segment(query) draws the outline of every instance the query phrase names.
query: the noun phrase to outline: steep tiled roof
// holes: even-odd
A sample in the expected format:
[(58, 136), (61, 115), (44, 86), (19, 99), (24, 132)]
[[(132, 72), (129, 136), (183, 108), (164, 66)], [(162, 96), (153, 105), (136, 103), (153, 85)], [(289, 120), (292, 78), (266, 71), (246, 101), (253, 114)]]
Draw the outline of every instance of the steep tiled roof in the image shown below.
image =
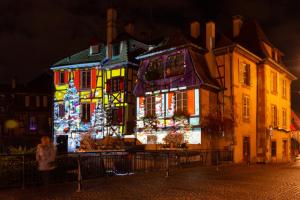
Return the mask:
[(266, 42), (267, 44), (271, 44), (259, 25), (256, 20), (248, 20), (243, 23), (239, 36), (235, 39), (235, 42), (239, 44), (261, 58), (264, 58), (268, 56), (267, 52), (265, 50), (262, 45), (262, 42)]
[(216, 80), (211, 77), (213, 76), (211, 76), (205, 59), (204, 56), (200, 54), (193, 51), (190, 51), (191, 58), (196, 72), (200, 79), (202, 83), (212, 86), (217, 87), (215, 88), (220, 88), (220, 86)]
[(154, 53), (155, 52), (157, 52), (165, 50), (172, 48), (178, 47), (184, 45), (190, 44), (191, 43), (196, 45), (201, 46), (201, 39), (196, 39), (186, 34), (179, 30), (178, 30), (174, 32), (174, 33), (167, 37), (161, 42), (156, 46), (150, 50), (140, 55), (141, 56)]
[(90, 50), (89, 48), (79, 52), (75, 54), (68, 57), (62, 59), (54, 64), (53, 66), (60, 66), (76, 64), (87, 63), (98, 62), (104, 59), (105, 57), (106, 50), (105, 49), (105, 45), (101, 44), (100, 43), (99, 52), (98, 54), (90, 54)]

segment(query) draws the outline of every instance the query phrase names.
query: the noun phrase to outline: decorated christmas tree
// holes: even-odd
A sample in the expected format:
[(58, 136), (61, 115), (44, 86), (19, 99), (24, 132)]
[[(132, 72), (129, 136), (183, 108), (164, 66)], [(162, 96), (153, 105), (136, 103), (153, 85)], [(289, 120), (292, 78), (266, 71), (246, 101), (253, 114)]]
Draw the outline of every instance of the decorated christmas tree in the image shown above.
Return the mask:
[(92, 125), (92, 129), (94, 133), (96, 136), (96, 138), (100, 136), (101, 137), (105, 136), (104, 135), (105, 128), (104, 127), (106, 123), (106, 112), (103, 107), (102, 104), (103, 103), (99, 100), (96, 107), (92, 117), (91, 119)]
[(79, 125), (80, 119), (80, 111), (79, 96), (76, 88), (72, 79), (69, 82), (69, 88), (68, 88), (64, 97), (65, 120), (67, 120), (68, 124), (68, 129), (71, 131), (77, 130)]

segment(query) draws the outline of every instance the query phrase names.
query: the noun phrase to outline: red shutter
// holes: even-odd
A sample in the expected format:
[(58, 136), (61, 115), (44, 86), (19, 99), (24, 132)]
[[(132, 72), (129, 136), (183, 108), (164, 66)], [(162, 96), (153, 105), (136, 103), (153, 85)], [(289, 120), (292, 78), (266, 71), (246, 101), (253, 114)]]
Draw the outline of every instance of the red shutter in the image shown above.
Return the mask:
[(64, 73), (64, 83), (68, 83), (69, 82), (68, 71), (69, 70), (65, 70)]
[(81, 89), (80, 88), (80, 70), (75, 70), (74, 75), (74, 84), (77, 90)]
[(120, 78), (120, 90), (124, 90), (124, 78)]
[(94, 68), (92, 69), (91, 70), (91, 83), (92, 89), (95, 89), (96, 87), (96, 83), (97, 85), (96, 81), (97, 77), (96, 79), (96, 69)]
[(54, 71), (54, 81), (55, 85), (58, 85), (59, 83), (59, 71)]
[(106, 92), (109, 93), (111, 92), (111, 79), (108, 79), (106, 83)]
[(118, 111), (117, 115), (118, 113), (118, 123), (122, 123), (123, 121), (123, 109), (121, 108), (119, 108)]
[(95, 111), (96, 105), (96, 103), (92, 102), (90, 105), (90, 111), (91, 117), (92, 115)]

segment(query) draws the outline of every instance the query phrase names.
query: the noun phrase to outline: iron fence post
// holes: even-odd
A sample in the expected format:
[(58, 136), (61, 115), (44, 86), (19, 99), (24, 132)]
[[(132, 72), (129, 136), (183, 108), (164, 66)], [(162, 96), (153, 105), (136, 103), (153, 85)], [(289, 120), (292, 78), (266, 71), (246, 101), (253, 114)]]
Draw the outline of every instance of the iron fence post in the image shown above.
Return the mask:
[(22, 155), (22, 189), (25, 189), (25, 157), (26, 156)]
[(220, 152), (216, 151), (217, 161), (216, 171), (219, 171), (219, 153)]
[(165, 154), (167, 155), (166, 164), (166, 177), (169, 177), (169, 153)]
[(80, 155), (78, 155), (77, 161), (78, 169), (77, 184), (77, 192), (81, 192), (82, 184), (81, 168), (80, 161)]

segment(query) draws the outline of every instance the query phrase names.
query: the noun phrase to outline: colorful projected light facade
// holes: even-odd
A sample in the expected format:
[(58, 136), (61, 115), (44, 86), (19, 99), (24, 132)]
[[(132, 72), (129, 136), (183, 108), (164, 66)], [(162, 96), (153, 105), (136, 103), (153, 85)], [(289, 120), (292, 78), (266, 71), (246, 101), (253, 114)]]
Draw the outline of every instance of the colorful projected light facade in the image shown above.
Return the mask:
[[(113, 45), (118, 45), (118, 52), (114, 53), (111, 59), (108, 59), (106, 54), (107, 50), (106, 45), (101, 44), (91, 46), (90, 48), (57, 62), (52, 68), (54, 75), (55, 94), (54, 95), (54, 136), (63, 135), (68, 135), (68, 139), (69, 151), (72, 151), (79, 147), (80, 143), (81, 135), (88, 132), (93, 134), (97, 138), (101, 138), (106, 135), (119, 136), (126, 134), (132, 134), (134, 129), (135, 112), (135, 99), (133, 95), (134, 80), (136, 80), (136, 75), (138, 66), (134, 60), (129, 59), (135, 55), (137, 50), (147, 49), (147, 46), (133, 39), (115, 41)], [(95, 113), (96, 107), (100, 107), (99, 113)], [(101, 116), (105, 116), (105, 120), (101, 119)], [(103, 127), (99, 127), (102, 122)]]
[[(144, 144), (157, 144), (168, 143), (169, 138), (175, 138), (176, 143), (201, 144), (201, 118), (203, 114), (201, 110), (201, 103), (207, 99), (207, 94), (212, 93), (216, 94), (218, 86), (210, 76), (208, 71), (203, 53), (200, 47), (193, 44), (181, 33), (176, 33), (165, 40), (159, 45), (152, 50), (143, 54), (138, 57), (141, 61), (140, 68), (138, 74), (138, 82), (134, 91), (137, 98), (137, 139)], [(145, 122), (149, 117), (157, 120), (157, 127), (155, 131), (151, 132), (147, 131), (147, 125)], [(178, 44), (178, 40), (183, 43)]]

